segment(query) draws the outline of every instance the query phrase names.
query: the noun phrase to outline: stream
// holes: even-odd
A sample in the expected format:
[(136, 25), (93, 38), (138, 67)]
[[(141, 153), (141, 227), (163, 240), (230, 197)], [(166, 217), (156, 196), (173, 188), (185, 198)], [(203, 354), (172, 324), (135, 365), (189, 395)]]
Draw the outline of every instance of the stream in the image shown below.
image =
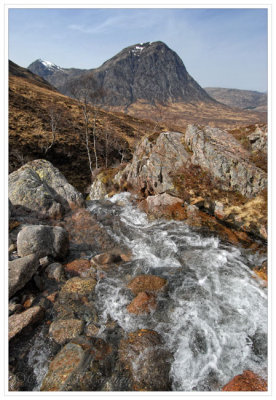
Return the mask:
[[(132, 259), (107, 273), (105, 278), (98, 281), (96, 288), (96, 305), (102, 326), (111, 316), (127, 333), (140, 329), (153, 329), (161, 335), (166, 346), (173, 355), (171, 374), (174, 391), (219, 391), (230, 379), (246, 370), (250, 370), (267, 379), (267, 291), (253, 275), (252, 268), (262, 262), (262, 256), (221, 241), (216, 236), (209, 236), (188, 226), (184, 222), (160, 220), (149, 221), (146, 215), (138, 209), (131, 201), (129, 192), (113, 196), (109, 201), (88, 201), (88, 208), (118, 245), (118, 247), (131, 249)], [(131, 315), (126, 308), (133, 298), (126, 286), (130, 279), (139, 274), (152, 274), (168, 279), (168, 290), (158, 296), (158, 309), (147, 315)], [(47, 370), (43, 362), (43, 377)], [(30, 357), (30, 364), (34, 363), (34, 357)]]

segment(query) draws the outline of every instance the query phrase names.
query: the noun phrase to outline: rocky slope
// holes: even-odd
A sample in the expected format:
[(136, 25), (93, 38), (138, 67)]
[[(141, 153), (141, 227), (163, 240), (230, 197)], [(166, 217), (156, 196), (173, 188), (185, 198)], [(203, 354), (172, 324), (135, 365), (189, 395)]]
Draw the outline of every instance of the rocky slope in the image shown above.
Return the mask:
[(235, 107), (243, 109), (251, 109), (251, 110), (267, 112), (267, 94), (256, 91), (245, 90), (222, 88), (218, 88), (206, 87), (205, 90), (209, 95), (218, 101), (231, 107)]
[[(82, 112), (77, 102), (70, 98), (62, 95), (47, 82), (43, 79), (27, 70), (18, 66), (10, 61), (9, 82), (9, 167), (11, 172), (31, 160), (38, 158), (45, 158), (52, 162), (66, 175), (70, 182), (83, 191), (91, 181), (84, 135), (84, 124)], [(118, 113), (109, 113), (103, 110), (99, 110), (96, 121), (96, 144), (99, 166), (118, 164), (122, 161), (129, 160), (136, 142), (142, 135), (153, 131), (155, 124), (148, 121), (144, 121)], [(93, 168), (95, 165), (92, 131), (93, 121), (90, 120), (90, 145)], [(56, 131), (55, 142), (51, 148), (45, 153), (48, 146), (52, 143), (53, 135), (51, 127), (52, 122), (56, 123)]]

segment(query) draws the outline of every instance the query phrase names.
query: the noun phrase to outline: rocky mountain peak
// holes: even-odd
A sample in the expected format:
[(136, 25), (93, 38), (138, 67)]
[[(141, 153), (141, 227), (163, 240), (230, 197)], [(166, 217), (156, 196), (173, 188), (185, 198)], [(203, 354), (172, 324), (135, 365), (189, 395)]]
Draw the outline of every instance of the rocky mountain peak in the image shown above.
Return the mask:
[(52, 76), (55, 72), (60, 71), (62, 71), (62, 68), (53, 63), (52, 62), (40, 59), (38, 59), (29, 65), (28, 69), (32, 72), (46, 79), (48, 78), (46, 77)]
[(184, 102), (200, 101), (207, 102), (213, 101), (210, 97), (197, 83), (188, 73), (180, 57), (164, 43), (160, 41), (154, 42), (138, 43), (124, 49), (116, 55), (107, 61), (100, 67), (94, 70), (95, 76), (105, 90), (107, 94), (105, 102), (110, 105), (128, 105), (140, 100), (145, 100), (150, 103), (154, 104), (156, 102), (163, 103), (183, 101)]

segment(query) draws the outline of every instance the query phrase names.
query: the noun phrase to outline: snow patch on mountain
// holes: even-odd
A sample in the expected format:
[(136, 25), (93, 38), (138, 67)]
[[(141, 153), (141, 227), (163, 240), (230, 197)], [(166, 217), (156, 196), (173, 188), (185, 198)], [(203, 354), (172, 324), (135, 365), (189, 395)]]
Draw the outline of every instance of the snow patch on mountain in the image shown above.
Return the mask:
[(61, 70), (62, 68), (53, 63), (52, 62), (40, 59), (39, 61), (48, 69), (51, 70)]

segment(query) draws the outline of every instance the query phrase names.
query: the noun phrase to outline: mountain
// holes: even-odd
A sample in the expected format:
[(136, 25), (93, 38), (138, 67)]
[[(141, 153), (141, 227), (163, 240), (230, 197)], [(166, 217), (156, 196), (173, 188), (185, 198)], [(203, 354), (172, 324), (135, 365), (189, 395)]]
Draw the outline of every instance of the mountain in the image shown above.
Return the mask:
[(243, 124), (250, 124), (266, 122), (266, 114), (257, 112), (233, 109), (226, 105), (220, 103), (209, 95), (191, 76), (187, 71), (183, 62), (177, 54), (161, 41), (137, 44), (127, 47), (105, 62), (98, 68), (86, 70), (59, 67), (52, 63), (38, 60), (30, 65), (29, 69), (46, 79), (62, 93), (66, 95), (72, 96), (71, 86), (81, 87), (85, 79), (89, 80), (92, 75), (98, 87), (103, 90), (104, 95), (99, 100), (102, 107), (109, 111), (122, 112), (143, 119), (150, 119), (156, 122), (163, 122), (178, 130), (186, 127), (188, 123), (210, 124), (221, 127), (235, 126)]
[(148, 42), (129, 46), (107, 61), (102, 64), (99, 68), (89, 70), (69, 69), (62, 68), (48, 61), (44, 61), (40, 59), (31, 64), (28, 69), (46, 79), (64, 94), (69, 94), (67, 82), (72, 79), (76, 81), (79, 76), (88, 73), (92, 72), (99, 86), (103, 88), (105, 93), (104, 104), (110, 106), (127, 106), (139, 100), (145, 100), (151, 104), (183, 101), (188, 102), (200, 101), (209, 102), (215, 102), (188, 73), (180, 57), (163, 42), (158, 41), (152, 43)]
[(248, 90), (230, 89), (226, 88), (206, 87), (205, 90), (209, 95), (218, 101), (231, 107), (235, 107), (243, 109), (251, 109), (257, 111), (267, 111), (267, 94), (261, 92)]

